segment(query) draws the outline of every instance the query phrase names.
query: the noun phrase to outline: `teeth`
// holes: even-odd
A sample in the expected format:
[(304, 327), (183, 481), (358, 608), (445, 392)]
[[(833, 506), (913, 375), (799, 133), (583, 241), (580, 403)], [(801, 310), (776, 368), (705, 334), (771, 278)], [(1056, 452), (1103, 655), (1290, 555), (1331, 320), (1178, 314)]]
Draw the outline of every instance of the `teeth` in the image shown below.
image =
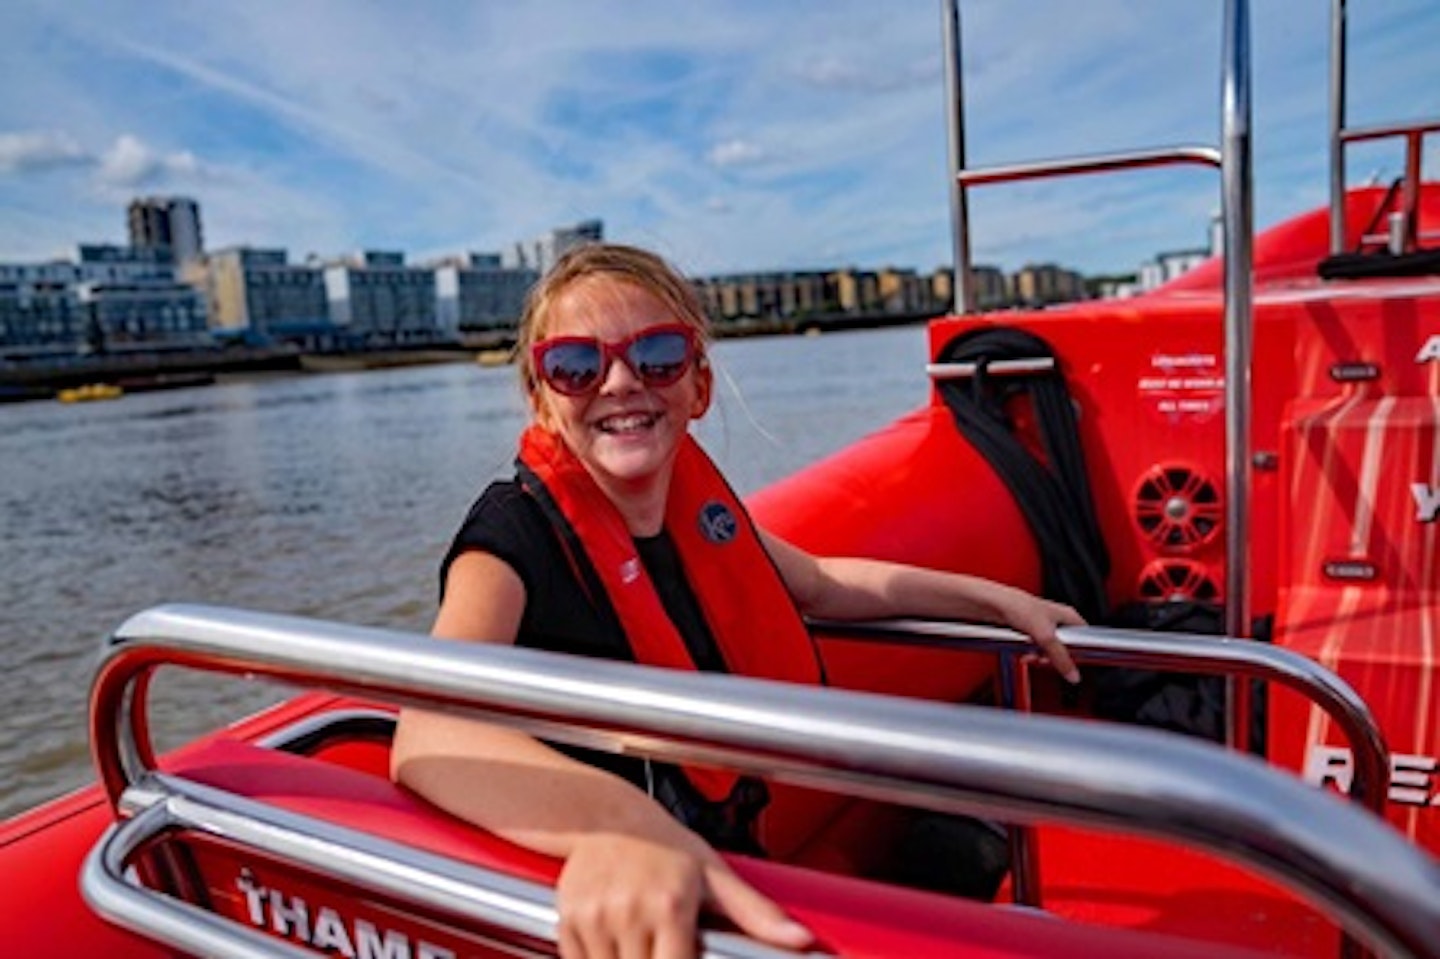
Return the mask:
[(623, 432), (643, 429), (653, 425), (658, 418), (655, 414), (641, 413), (607, 417), (601, 420), (597, 425), (603, 432)]

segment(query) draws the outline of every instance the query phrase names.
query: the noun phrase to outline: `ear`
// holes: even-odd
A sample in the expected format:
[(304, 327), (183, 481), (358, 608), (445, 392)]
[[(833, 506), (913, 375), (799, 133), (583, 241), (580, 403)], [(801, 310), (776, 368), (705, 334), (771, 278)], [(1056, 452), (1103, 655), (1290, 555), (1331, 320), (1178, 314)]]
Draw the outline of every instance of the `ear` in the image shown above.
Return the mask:
[(711, 402), (713, 392), (714, 374), (707, 356), (702, 355), (697, 361), (694, 372), (696, 389), (695, 399), (691, 411), (691, 419), (699, 419), (707, 412)]

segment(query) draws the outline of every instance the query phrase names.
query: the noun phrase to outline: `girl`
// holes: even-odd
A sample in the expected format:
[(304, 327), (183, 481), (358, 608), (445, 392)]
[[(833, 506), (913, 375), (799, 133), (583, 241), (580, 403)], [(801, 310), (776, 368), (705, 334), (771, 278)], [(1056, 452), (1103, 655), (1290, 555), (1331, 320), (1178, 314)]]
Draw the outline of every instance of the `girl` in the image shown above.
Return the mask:
[[(819, 681), (819, 669), (799, 615), (836, 619), (914, 616), (991, 621), (1027, 633), (1065, 678), (1078, 681), (1076, 668), (1056, 635), (1057, 625), (1082, 623), (1072, 609), (988, 580), (863, 559), (816, 557), (755, 527), (687, 430), (710, 406), (714, 378), (706, 357), (707, 319), (691, 285), (664, 261), (642, 249), (594, 243), (565, 255), (531, 293), (519, 330), (518, 366), (534, 420), (521, 438), (516, 480), (492, 484), (475, 504), (446, 558), (434, 635), (456, 640), (513, 643), (562, 652), (808, 682)], [(811, 944), (811, 934), (730, 870), (715, 848), (763, 854), (767, 840), (754, 827), (769, 791), (753, 779), (560, 750), (519, 732), (408, 709), (401, 716), (393, 753), (394, 778), (435, 804), (518, 844), (564, 859), (557, 890), (563, 957), (677, 957), (694, 955), (698, 910), (711, 908), (760, 941), (799, 950)]]

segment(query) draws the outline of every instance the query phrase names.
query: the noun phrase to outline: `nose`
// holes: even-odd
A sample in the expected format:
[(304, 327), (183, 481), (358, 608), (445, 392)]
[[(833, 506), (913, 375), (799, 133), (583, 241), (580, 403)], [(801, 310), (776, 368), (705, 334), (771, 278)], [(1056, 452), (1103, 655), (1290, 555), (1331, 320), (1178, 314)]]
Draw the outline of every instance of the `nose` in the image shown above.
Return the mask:
[(601, 385), (601, 392), (613, 395), (637, 390), (642, 387), (642, 383), (623, 355), (613, 353), (608, 359), (608, 364)]

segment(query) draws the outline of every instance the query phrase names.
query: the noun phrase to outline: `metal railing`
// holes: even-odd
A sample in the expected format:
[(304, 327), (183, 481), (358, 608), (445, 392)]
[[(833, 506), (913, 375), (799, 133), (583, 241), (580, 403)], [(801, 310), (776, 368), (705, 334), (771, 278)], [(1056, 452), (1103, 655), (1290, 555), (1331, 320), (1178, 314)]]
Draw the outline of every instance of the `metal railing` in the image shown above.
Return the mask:
[[(166, 664), (280, 680), (499, 721), (555, 741), (688, 763), (716, 765), (883, 801), (1023, 823), (1057, 820), (1185, 841), (1251, 866), (1334, 911), (1343, 929), (1386, 952), (1401, 956), (1431, 956), (1440, 937), (1440, 867), (1380, 821), (1251, 758), (1165, 733), (726, 676), (703, 675), (568, 657), (508, 647), (439, 642), (425, 637), (266, 614), (173, 605), (142, 612), (125, 623), (108, 643), (92, 689), (91, 733), (100, 779), (122, 811), (154, 782), (143, 689), (152, 670)], [(120, 825), (93, 854), (110, 865), (87, 870), (86, 898), (115, 921), (140, 928), (158, 894), (146, 893), (144, 910), (119, 872), (127, 843), (115, 838)], [(210, 955), (252, 955), (245, 943), (219, 934)], [(403, 862), (421, 869), (408, 851), (386, 850)]]
[(975, 310), (967, 190), (973, 186), (1179, 164), (1202, 164), (1220, 168), (1224, 277), (1224, 303), (1226, 466), (1226, 632), (1236, 636), (1247, 635), (1250, 629), (1250, 587), (1248, 574), (1250, 433), (1253, 202), (1251, 140), (1250, 50), (1248, 0), (1226, 0), (1224, 5), (1220, 147), (1182, 146), (972, 168), (966, 162), (962, 33), (959, 0), (942, 0), (942, 18), (947, 80), (955, 304), (957, 314)]
[(1387, 235), (1388, 251), (1396, 255), (1416, 252), (1421, 236), (1419, 230), (1419, 200), (1422, 169), (1423, 138), (1428, 133), (1440, 131), (1440, 118), (1411, 122), (1388, 123), (1359, 127), (1346, 127), (1347, 60), (1347, 0), (1332, 0), (1330, 42), (1330, 195), (1331, 254), (1345, 253), (1346, 237), (1346, 146), (1351, 143), (1379, 139), (1404, 138), (1406, 143), (1404, 187), (1398, 215)]
[[(511, 954), (547, 955), (540, 950), (517, 952), (526, 943), (554, 944), (559, 919), (550, 887), (458, 861), (181, 778), (152, 773), (122, 794), (122, 809), (129, 818), (107, 832), (82, 867), (81, 886), (93, 909), (138, 932), (195, 955), (234, 957), (314, 957), (314, 953), (226, 919), (196, 905), (155, 893), (125, 880), (126, 866), (136, 852), (171, 830), (204, 834), (325, 874), (363, 892), (437, 909), (499, 939)], [(707, 959), (793, 959), (795, 953), (767, 947), (736, 934), (705, 930), (701, 935), (701, 954)]]
[[(1240, 680), (1259, 680), (1286, 686), (1326, 712), (1350, 743), (1355, 769), (1349, 798), (1377, 815), (1383, 815), (1389, 772), (1389, 752), (1378, 724), (1362, 697), (1338, 675), (1305, 656), (1285, 648), (1241, 638), (1203, 634), (1063, 626), (1058, 633), (1076, 663), (1222, 676)], [(1024, 680), (1023, 657), (1036, 651), (1030, 638), (1004, 627), (926, 620), (898, 619), (878, 621), (810, 621), (811, 629), (824, 636), (994, 654), (1020, 664), (1019, 670), (1001, 670), (1001, 697), (1023, 712), (1030, 709), (1028, 685)], [(1247, 683), (1237, 682), (1238, 698), (1230, 725), (1247, 732), (1252, 726)], [(1232, 745), (1249, 752), (1254, 744), (1245, 739)]]
[[(1253, 749), (1248, 734), (1251, 729), (1250, 679), (1285, 685), (1326, 711), (1351, 744), (1354, 772), (1349, 795), (1352, 801), (1383, 817), (1389, 766), (1388, 751), (1381, 730), (1364, 701), (1342, 678), (1310, 659), (1286, 649), (1243, 639), (1210, 635), (1068, 626), (1058, 631), (1076, 663), (1214, 675), (1227, 678), (1226, 729), (1229, 745), (1248, 752)], [(994, 654), (999, 658), (999, 699), (1003, 707), (1029, 712), (1031, 705), (1026, 656), (1036, 648), (1028, 637), (1001, 627), (922, 620), (859, 621), (812, 621), (811, 628), (828, 637)], [(1012, 825), (1009, 830), (1012, 855), (1012, 891), (1016, 903), (1042, 907), (1039, 848), (1032, 828)], [(1237, 741), (1232, 733), (1243, 729), (1247, 734)], [(1355, 955), (1347, 944), (1345, 955)]]

